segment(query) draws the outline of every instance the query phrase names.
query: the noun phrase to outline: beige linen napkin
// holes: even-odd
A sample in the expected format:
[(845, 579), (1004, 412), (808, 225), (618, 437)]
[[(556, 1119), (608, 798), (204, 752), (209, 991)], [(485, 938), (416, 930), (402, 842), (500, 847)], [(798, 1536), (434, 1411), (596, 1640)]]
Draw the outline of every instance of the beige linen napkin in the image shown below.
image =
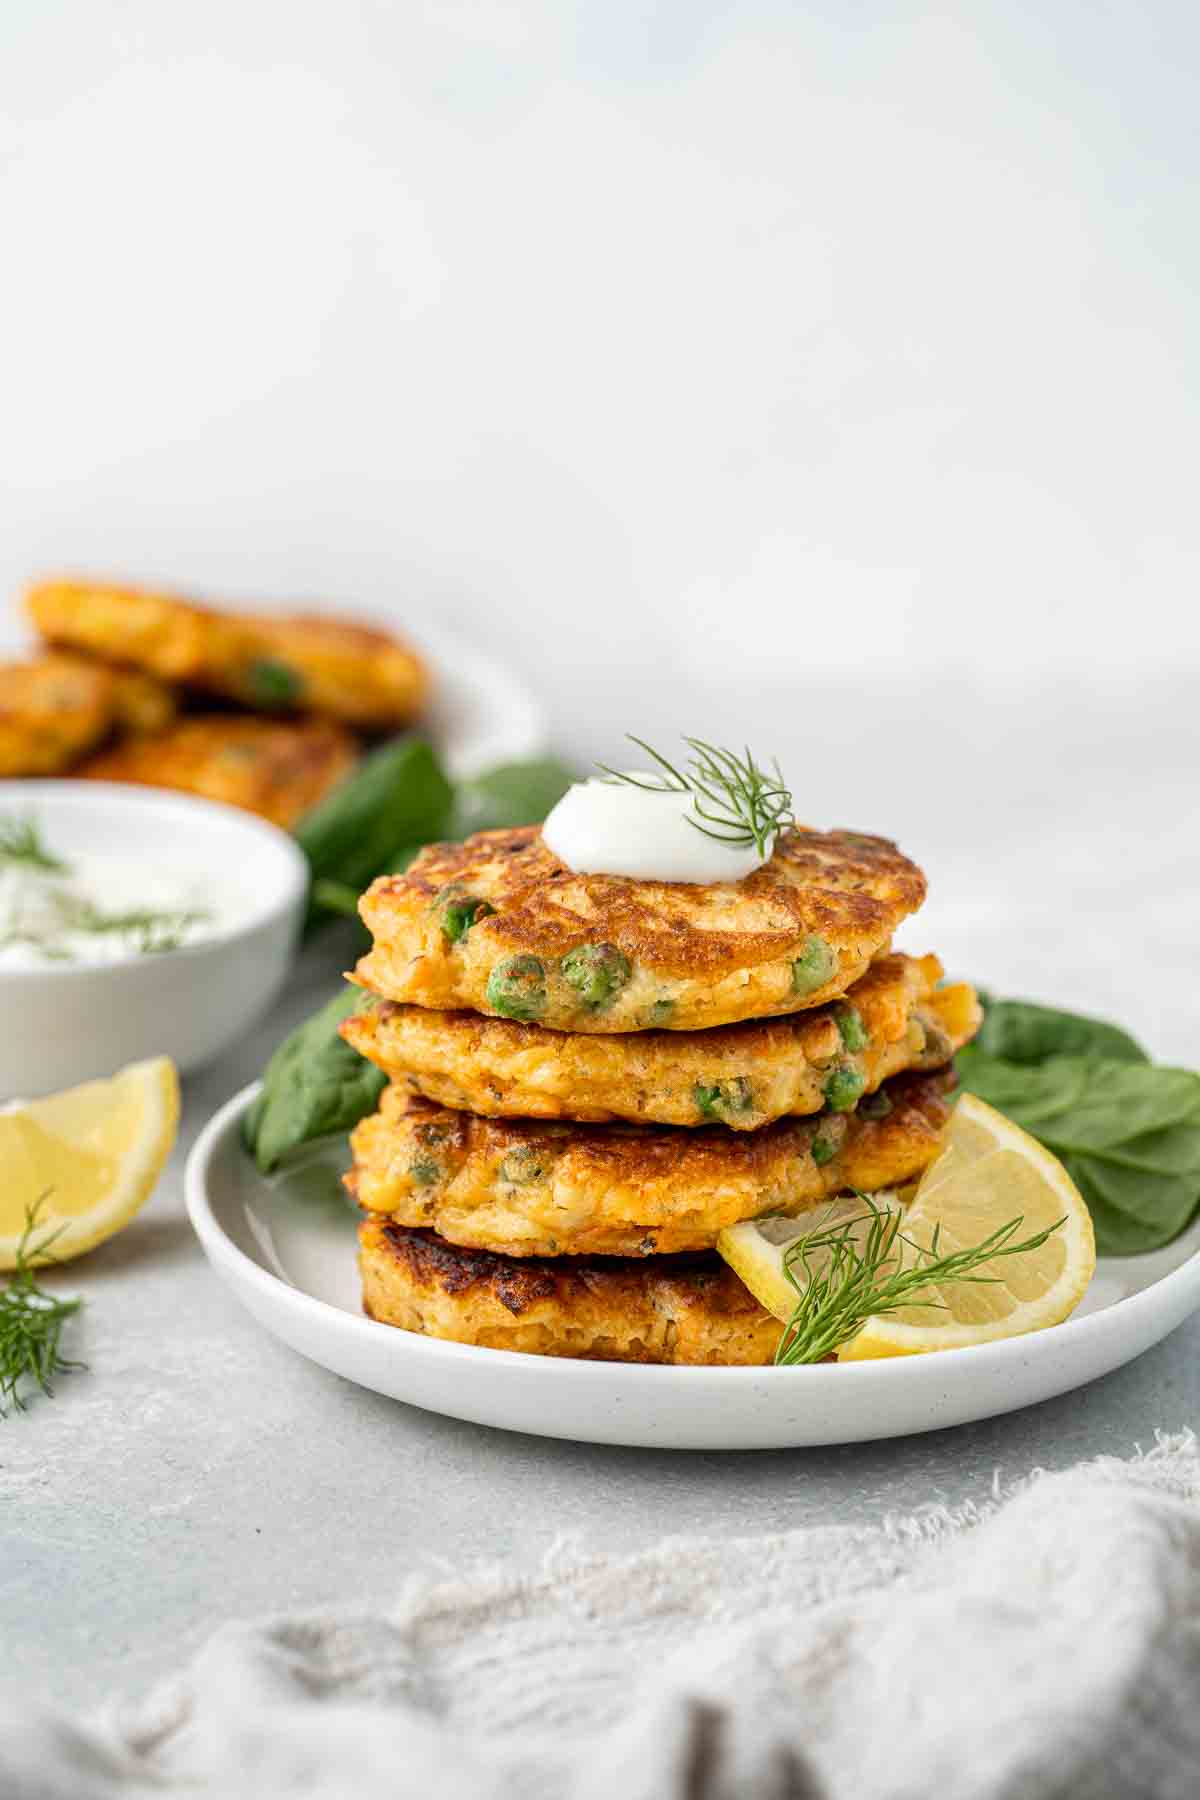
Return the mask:
[(231, 1624), (149, 1698), (80, 1722), (51, 1713), (0, 1720), (0, 1792), (6, 1800), (113, 1800), (114, 1796), (209, 1795), (248, 1800), (550, 1800), (929, 1800), (1194, 1799), (1200, 1791), (1200, 1457), (1191, 1433), (1160, 1440), (1148, 1454), (1028, 1478), (1010, 1492), (954, 1513), (937, 1507), (866, 1530), (833, 1526), (748, 1540), (668, 1541), (637, 1557), (586, 1555), (560, 1545), (532, 1576), (494, 1569), (410, 1582), (387, 1610)]

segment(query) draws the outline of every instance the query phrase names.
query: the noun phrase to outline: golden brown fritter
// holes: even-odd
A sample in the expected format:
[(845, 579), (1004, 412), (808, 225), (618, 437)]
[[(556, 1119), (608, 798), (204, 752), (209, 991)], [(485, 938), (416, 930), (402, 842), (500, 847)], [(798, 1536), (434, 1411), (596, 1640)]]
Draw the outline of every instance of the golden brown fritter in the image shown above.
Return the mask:
[(112, 684), (114, 720), (118, 734), (122, 736), (137, 736), (165, 731), (171, 725), (178, 711), (177, 699), (173, 690), (155, 678), (135, 671), (114, 668), (102, 670)]
[(80, 579), (64, 579), (39, 582), (27, 590), (26, 607), (33, 624), (47, 641), (83, 651), (108, 662), (135, 667), (167, 681), (206, 685), (207, 675), (235, 659), (237, 642), (234, 620), (169, 594)]
[(166, 732), (131, 741), (90, 759), (77, 773), (88, 779), (135, 783), (189, 792), (253, 812), (288, 829), (353, 769), (358, 754), (351, 734), (330, 720), (276, 721), (225, 715), (184, 719)]
[(591, 1360), (702, 1365), (761, 1365), (771, 1363), (782, 1329), (715, 1253), (648, 1259), (597, 1258), (517, 1259), (451, 1245), (430, 1231), (404, 1228), (380, 1217), (368, 1217), (360, 1228), (360, 1260), (365, 1310), (376, 1320), (435, 1337), (490, 1348)]
[(26, 596), (29, 614), (45, 639), (237, 701), (261, 712), (314, 712), (369, 729), (388, 729), (410, 722), (424, 702), (429, 682), (424, 663), (408, 645), (387, 633), (330, 616), (234, 614), (210, 609), (173, 594), (65, 578), (34, 585)]
[(112, 720), (111, 693), (102, 675), (71, 659), (47, 656), (36, 661), (0, 665), (0, 777), (47, 775), (63, 771), (106, 735)]
[(486, 1116), (602, 1122), (617, 1120), (695, 1127), (718, 1121), (737, 1131), (754, 1131), (780, 1117), (816, 1113), (826, 1105), (825, 1086), (850, 1071), (861, 1074), (866, 1094), (904, 1069), (941, 1067), (976, 1032), (982, 1016), (974, 991), (963, 984), (937, 989), (943, 970), (937, 958), (894, 954), (878, 959), (840, 1002), (781, 1020), (743, 1022), (703, 1032), (651, 1031), (621, 1034), (570, 1034), (465, 1012), (447, 1013), (368, 998), (363, 1009), (340, 1026), (343, 1037), (402, 1086), (432, 1102)]
[(114, 732), (136, 732), (168, 723), (174, 710), (170, 692), (149, 677), (131, 676), (67, 655), (47, 654), (32, 659), (0, 665), (0, 777), (43, 776), (63, 773)]
[(711, 1248), (722, 1227), (769, 1212), (793, 1214), (849, 1187), (872, 1191), (912, 1181), (935, 1158), (949, 1110), (945, 1095), (954, 1082), (950, 1070), (895, 1077), (856, 1113), (825, 1112), (808, 1121), (782, 1121), (754, 1133), (734, 1134), (721, 1125), (687, 1132), (665, 1126), (553, 1124), (479, 1118), (412, 1098), (394, 1084), (384, 1091), (379, 1111), (359, 1124), (350, 1137), (354, 1163), (345, 1184), (365, 1210), (387, 1214), (403, 1225), (429, 1227), (451, 1242), (513, 1255), (653, 1255)]
[(846, 832), (787, 831), (767, 865), (735, 884), (677, 884), (573, 873), (552, 855), (535, 826), (476, 834), (460, 844), (429, 845), (403, 875), (381, 877), (364, 895), (359, 909), (376, 942), (355, 973), (357, 982), (387, 999), (440, 1009), (464, 1009), (576, 1033), (701, 1029), (815, 1007), (844, 993), (888, 944), (895, 928), (925, 897), (925, 877), (888, 840)]
[(367, 730), (385, 730), (407, 724), (418, 714), (428, 695), (429, 679), (425, 664), (407, 644), (377, 629), (328, 617), (297, 615), (278, 618), (264, 616), (244, 619), (245, 643), (239, 662), (225, 671), (218, 690), (258, 710), (296, 709), (333, 717)]

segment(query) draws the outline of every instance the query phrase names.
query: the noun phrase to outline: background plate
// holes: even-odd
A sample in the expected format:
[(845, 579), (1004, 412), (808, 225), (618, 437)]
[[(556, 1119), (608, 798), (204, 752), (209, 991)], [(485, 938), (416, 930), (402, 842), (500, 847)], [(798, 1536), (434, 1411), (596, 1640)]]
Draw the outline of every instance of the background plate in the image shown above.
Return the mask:
[(186, 1171), (188, 1211), (211, 1264), (265, 1329), (313, 1361), (365, 1387), (427, 1409), (495, 1427), (572, 1440), (642, 1447), (716, 1450), (796, 1447), (899, 1436), (990, 1417), (1069, 1391), (1122, 1365), (1165, 1336), (1200, 1304), (1200, 1222), (1166, 1250), (1137, 1258), (1103, 1259), (1079, 1311), (1062, 1327), (992, 1345), (880, 1362), (781, 1369), (677, 1368), (574, 1361), (463, 1346), (403, 1332), (362, 1316), (355, 1258), (355, 1220), (338, 1181), (345, 1150), (326, 1150), (279, 1177), (263, 1178), (240, 1146), (239, 1120), (257, 1091), (257, 1083), (236, 1096), (211, 1120), (194, 1147)]
[[(543, 754), (547, 746), (546, 717), (521, 680), (453, 632), (422, 622), (411, 634), (414, 645), (428, 660), (434, 677), (431, 703), (414, 729), (430, 733), (454, 778), (469, 777), (494, 764)], [(0, 613), (0, 660), (35, 654), (38, 646), (16, 606)], [(366, 621), (385, 629), (394, 623), (405, 636), (409, 635), (407, 622), (363, 614)], [(339, 617), (338, 609), (329, 609), (332, 618)]]
[(462, 639), (422, 624), (412, 639), (429, 661), (435, 678), (431, 704), (416, 730), (429, 730), (453, 778), (469, 777), (493, 765), (543, 754), (547, 746), (546, 721), (541, 708), (516, 676)]

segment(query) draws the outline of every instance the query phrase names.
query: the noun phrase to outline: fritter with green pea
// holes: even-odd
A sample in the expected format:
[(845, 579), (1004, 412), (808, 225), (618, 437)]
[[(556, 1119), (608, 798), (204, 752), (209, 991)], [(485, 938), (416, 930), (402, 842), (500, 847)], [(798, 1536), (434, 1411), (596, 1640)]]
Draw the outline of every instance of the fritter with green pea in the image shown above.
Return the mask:
[(691, 1031), (807, 1010), (842, 996), (889, 944), (893, 931), (925, 898), (925, 876), (887, 840), (851, 832), (790, 829), (781, 836), (769, 862), (742, 881), (712, 884), (669, 883), (572, 872), (548, 851), (536, 826), (477, 834), (460, 844), (429, 845), (402, 875), (382, 877), (365, 893), (359, 909), (375, 941), (354, 979), (387, 999), (440, 1010), (464, 1009), (560, 1032), (605, 1034), (648, 1030)]
[(952, 1071), (897, 1076), (878, 1091), (888, 1105), (874, 1114), (824, 1111), (805, 1121), (783, 1120), (755, 1132), (733, 1133), (722, 1124), (685, 1132), (669, 1126), (563, 1124), (478, 1117), (417, 1099), (396, 1083), (385, 1089), (379, 1109), (352, 1132), (353, 1168), (344, 1181), (364, 1210), (388, 1215), (400, 1225), (429, 1228), (453, 1243), (515, 1256), (649, 1256), (711, 1248), (723, 1227), (767, 1212), (793, 1214), (852, 1187), (874, 1192), (916, 1179), (940, 1150)]
[(426, 698), (429, 680), (424, 663), (411, 647), (391, 634), (330, 615), (269, 615), (219, 611), (173, 593), (71, 578), (38, 582), (28, 592), (25, 605), (34, 624), (46, 641), (236, 701), (262, 713), (312, 713), (370, 730), (389, 730), (412, 721)]
[(77, 772), (83, 778), (140, 784), (180, 790), (247, 810), (288, 829), (350, 773), (357, 761), (357, 744), (346, 729), (330, 720), (272, 720), (219, 714), (186, 718), (168, 730), (124, 743), (89, 759)]
[(45, 776), (69, 772), (78, 761), (110, 737), (160, 729), (170, 722), (175, 706), (169, 690), (149, 677), (112, 669), (75, 657), (53, 653), (0, 665), (0, 777)]
[(937, 958), (891, 954), (875, 961), (842, 1001), (779, 1020), (742, 1022), (702, 1032), (649, 1031), (623, 1034), (568, 1034), (521, 1022), (379, 1001), (343, 1021), (341, 1036), (395, 1080), (428, 1100), (484, 1116), (656, 1123), (688, 1127), (720, 1122), (737, 1131), (754, 1131), (780, 1117), (820, 1112), (852, 1074), (861, 1077), (864, 1096), (904, 1069), (940, 1067), (975, 1034), (982, 1016), (974, 991), (966, 984), (938, 987), (943, 971)]
[(369, 731), (391, 730), (413, 721), (426, 699), (429, 683), (425, 665), (408, 644), (378, 629), (327, 616), (296, 615), (276, 618), (265, 616), (242, 619), (242, 646), (238, 663), (224, 672), (222, 692), (260, 711), (302, 711), (328, 716)]
[(428, 1336), (485, 1347), (578, 1359), (685, 1365), (756, 1366), (772, 1363), (782, 1328), (715, 1253), (636, 1260), (616, 1257), (516, 1258), (455, 1246), (427, 1230), (405, 1228), (381, 1216), (370, 1216), (361, 1224), (359, 1257), (365, 1310), (375, 1320)]

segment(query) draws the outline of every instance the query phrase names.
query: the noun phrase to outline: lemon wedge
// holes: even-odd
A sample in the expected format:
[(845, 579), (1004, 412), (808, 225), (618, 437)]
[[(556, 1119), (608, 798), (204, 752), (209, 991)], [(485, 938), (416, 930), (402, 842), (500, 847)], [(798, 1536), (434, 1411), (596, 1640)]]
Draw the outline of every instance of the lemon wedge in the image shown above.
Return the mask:
[(38, 1209), (33, 1247), (54, 1232), (53, 1258), (60, 1261), (77, 1257), (118, 1232), (134, 1217), (153, 1191), (177, 1135), (180, 1104), (178, 1074), (170, 1059), (159, 1058), (130, 1065), (108, 1080), (93, 1081), (0, 1113), (0, 1269), (13, 1269), (30, 1209)]
[[(869, 1210), (857, 1196), (851, 1195), (829, 1200), (793, 1217), (771, 1216), (743, 1222), (723, 1229), (718, 1236), (717, 1251), (758, 1301), (771, 1314), (786, 1324), (796, 1309), (799, 1294), (784, 1272), (784, 1255), (791, 1245), (814, 1231), (836, 1228), (851, 1221), (849, 1240), (860, 1250), (869, 1226)], [(876, 1206), (893, 1210), (898, 1203), (896, 1194), (881, 1192), (873, 1196)], [(829, 1259), (817, 1253), (812, 1266), (822, 1268)]]
[[(928, 1286), (928, 1300), (867, 1319), (837, 1353), (840, 1361), (862, 1360), (969, 1346), (1030, 1332), (1063, 1322), (1082, 1299), (1096, 1265), (1094, 1233), (1087, 1206), (1061, 1163), (1028, 1134), (976, 1097), (965, 1093), (955, 1107), (943, 1149), (909, 1198), (890, 1193), (873, 1196), (876, 1207), (889, 1210), (904, 1204), (902, 1256), (907, 1267), (917, 1264), (913, 1243), (929, 1250), (938, 1231), (937, 1256), (946, 1256), (980, 1244), (1013, 1219), (1021, 1219), (1017, 1237), (1023, 1242), (1059, 1224), (1039, 1247), (981, 1265), (975, 1272), (989, 1279)], [(870, 1208), (849, 1196), (791, 1219), (766, 1218), (725, 1229), (716, 1248), (768, 1312), (786, 1322), (793, 1313), (798, 1295), (784, 1273), (784, 1256), (790, 1245), (808, 1233), (852, 1221), (849, 1240), (859, 1248), (870, 1227)], [(813, 1267), (828, 1259), (818, 1252)]]

